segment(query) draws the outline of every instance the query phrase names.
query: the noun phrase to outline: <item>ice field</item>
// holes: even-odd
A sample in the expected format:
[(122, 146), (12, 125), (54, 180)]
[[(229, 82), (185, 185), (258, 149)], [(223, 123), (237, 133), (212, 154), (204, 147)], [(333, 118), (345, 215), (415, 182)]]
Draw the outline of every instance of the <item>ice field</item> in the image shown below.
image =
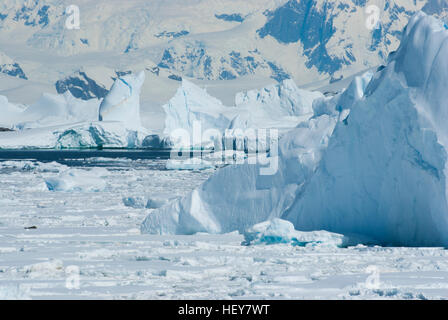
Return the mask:
[[(8, 44), (0, 56), (0, 299), (448, 299), (448, 26), (447, 1), (392, 1), (384, 3), (382, 18), (369, 28), (365, 1), (313, 0), (246, 1), (240, 13), (227, 14), (217, 1), (209, 9), (204, 0), (174, 1), (168, 5), (154, 0), (155, 9), (142, 0), (131, 0), (115, 7), (106, 1), (81, 1), (87, 27), (78, 33), (65, 30), (62, 2), (54, 0), (31, 1), (21, 6), (20, 1), (7, 0), (0, 7), (0, 44)], [(105, 16), (94, 15), (99, 9)]]
[[(73, 162), (71, 170), (63, 165), (35, 163), (28, 161), (0, 162), (0, 298), (68, 299), (314, 299), (448, 299), (448, 251), (441, 248), (397, 248), (357, 246), (345, 248), (321, 245), (301, 247), (289, 244), (257, 245), (245, 246), (243, 234), (233, 233), (218, 235), (200, 234), (188, 236), (158, 236), (140, 234), (139, 225), (151, 209), (145, 208), (149, 199), (161, 201), (186, 194), (213, 173), (214, 169), (203, 171), (182, 171), (164, 170), (164, 160), (135, 160), (94, 158), (86, 162)], [(97, 191), (84, 189), (78, 183), (78, 190), (66, 191), (50, 191), (45, 181), (75, 169), (81, 170), (86, 177), (94, 170), (105, 170), (93, 185), (97, 186)], [(38, 229), (25, 229), (34, 226)]]

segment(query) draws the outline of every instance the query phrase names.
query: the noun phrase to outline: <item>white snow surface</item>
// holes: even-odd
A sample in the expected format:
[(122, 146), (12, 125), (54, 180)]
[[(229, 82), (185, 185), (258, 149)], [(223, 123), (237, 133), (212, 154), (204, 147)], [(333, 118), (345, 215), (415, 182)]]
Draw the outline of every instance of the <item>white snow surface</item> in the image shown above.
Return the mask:
[(226, 233), (236, 230), (243, 231), (255, 224), (274, 218), (280, 218), (292, 221), (296, 229), (302, 231), (323, 230), (349, 235), (355, 234), (374, 239), (377, 244), (415, 246), (448, 246), (448, 220), (446, 180), (447, 115), (447, 103), (448, 65), (446, 60), (448, 32), (443, 23), (420, 12), (412, 18), (407, 27), (399, 50), (390, 56), (387, 67), (375, 73), (372, 80), (370, 74), (355, 80), (347, 91), (332, 99), (319, 99), (314, 103), (315, 116), (303, 123), (280, 139), (278, 156), (279, 168), (275, 175), (267, 176), (260, 175), (260, 165), (247, 164), (227, 167), (219, 171), (201, 186), (186, 196), (148, 215), (141, 227), (142, 232), (160, 234), (191, 234), (197, 232)]
[[(170, 50), (173, 60), (168, 69), (160, 68), (160, 83), (166, 82), (168, 76), (173, 74), (195, 78), (219, 79), (223, 70), (239, 78), (245, 74), (268, 77), (273, 73), (268, 64), (273, 63), (303, 84), (316, 80), (329, 79), (328, 74), (322, 73), (314, 66), (307, 66), (310, 59), (304, 54), (307, 48), (297, 39), (287, 43), (275, 40), (272, 36), (260, 37), (258, 32), (269, 20), (268, 10), (272, 15), (275, 9), (285, 4), (287, 0), (270, 0), (172, 1), (154, 0), (150, 2), (142, 0), (122, 1), (99, 0), (93, 3), (88, 0), (77, 0), (82, 15), (80, 30), (69, 30), (64, 27), (67, 16), (64, 12), (68, 4), (59, 0), (42, 0), (24, 3), (16, 0), (3, 0), (1, 9), (6, 18), (0, 23), (3, 31), (0, 42), (9, 56), (16, 58), (22, 64), (30, 79), (35, 79), (46, 73), (43, 81), (53, 83), (61, 77), (60, 70), (64, 69), (64, 75), (68, 75), (82, 66), (88, 70), (97, 66), (130, 70), (143, 66), (150, 70), (160, 62), (165, 50)], [(343, 65), (342, 72), (355, 73), (365, 68), (378, 65), (389, 52), (397, 48), (400, 31), (413, 13), (425, 6), (428, 1), (393, 0), (388, 6), (384, 1), (318, 0), (315, 4), (312, 18), (309, 22), (314, 28), (316, 35), (324, 37), (327, 25), (322, 22), (332, 21), (332, 37), (323, 45), (329, 56), (347, 60), (352, 56), (356, 58), (347, 66)], [(381, 22), (388, 32), (380, 37), (380, 42), (369, 51), (365, 50), (376, 41), (376, 33), (364, 26), (369, 15), (365, 9), (372, 4), (382, 8)], [(223, 14), (238, 14), (244, 21), (226, 21), (215, 16)], [(248, 56), (254, 63), (235, 64), (232, 53), (236, 53), (242, 58)], [(286, 11), (284, 18), (286, 28), (290, 22)], [(296, 35), (295, 30), (285, 29), (285, 33)], [(27, 54), (23, 48), (29, 49), (39, 54)], [(118, 67), (114, 60), (118, 55), (121, 61)], [(327, 3), (332, 6), (323, 10)], [(48, 6), (47, 10), (42, 10), (43, 6)]]
[[(168, 171), (153, 168), (165, 166), (164, 161), (132, 161), (124, 159), (91, 159), (101, 167), (109, 161), (115, 164), (107, 166), (108, 174), (100, 178), (109, 186), (102, 191), (94, 192), (85, 191), (53, 192), (48, 190), (44, 180), (66, 171), (69, 167), (53, 163), (39, 163), (28, 161), (16, 161), (0, 162), (0, 278), (0, 299), (256, 299), (448, 299), (448, 251), (441, 248), (414, 248), (350, 246), (346, 248), (322, 245), (294, 246), (290, 244), (255, 245), (245, 246), (240, 244), (244, 241), (243, 235), (232, 233), (216, 235), (208, 234), (184, 235), (141, 235), (138, 226), (151, 209), (129, 207), (123, 204), (122, 198), (167, 199), (184, 195), (206, 179), (214, 171)], [(371, 269), (379, 272), (379, 281), (375, 287), (368, 284), (373, 275)], [(70, 279), (79, 274), (79, 288), (66, 286)], [(71, 168), (90, 172), (90, 167)], [(38, 229), (23, 229), (34, 226)]]

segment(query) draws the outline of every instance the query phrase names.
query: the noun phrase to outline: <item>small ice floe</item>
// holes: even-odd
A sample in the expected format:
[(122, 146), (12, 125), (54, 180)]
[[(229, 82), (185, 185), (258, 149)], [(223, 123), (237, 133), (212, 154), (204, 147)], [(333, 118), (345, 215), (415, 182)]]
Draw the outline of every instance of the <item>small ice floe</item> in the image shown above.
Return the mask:
[(35, 279), (36, 278), (54, 278), (60, 276), (64, 274), (64, 266), (62, 261), (57, 259), (53, 259), (48, 261), (47, 261), (30, 265), (23, 267), (21, 271), (25, 273), (27, 277)]
[(144, 206), (148, 209), (156, 209), (161, 207), (165, 205), (169, 200), (165, 199), (149, 198), (146, 203), (146, 206)]
[(216, 168), (214, 164), (208, 161), (202, 159), (196, 158), (189, 158), (191, 159), (181, 160), (176, 160), (172, 159), (168, 160), (166, 165), (166, 169), (171, 170), (203, 170)]
[(9, 285), (7, 286), (0, 286), (0, 300), (30, 300), (31, 298), (29, 294), (30, 292), (29, 288), (25, 289), (20, 285)]
[(90, 170), (70, 169), (66, 171), (62, 172), (56, 176), (46, 178), (45, 180), (48, 190), (53, 191), (76, 192), (98, 192), (102, 191), (106, 188), (107, 184), (104, 177), (108, 175), (108, 171), (103, 168), (95, 168)]
[(248, 229), (244, 234), (245, 240), (241, 245), (255, 245), (264, 244), (268, 245), (275, 244), (290, 244), (294, 246), (314, 246), (318, 245), (340, 247), (345, 246), (347, 240), (343, 235), (324, 231), (301, 232), (294, 229), (294, 226), (291, 222), (276, 218), (272, 220), (266, 221), (255, 225)]
[(44, 163), (36, 161), (31, 161), (28, 160), (24, 161), (4, 161), (0, 163), (0, 169), (13, 169), (22, 171), (27, 172), (25, 171), (38, 172), (52, 172), (56, 173), (68, 169), (68, 167), (59, 163), (55, 162)]
[(127, 207), (138, 209), (142, 209), (145, 208), (145, 199), (142, 197), (124, 197), (122, 200), (124, 205)]
[(124, 205), (131, 208), (138, 209), (156, 209), (161, 207), (166, 204), (169, 200), (167, 199), (152, 198), (138, 197), (124, 197), (122, 200)]

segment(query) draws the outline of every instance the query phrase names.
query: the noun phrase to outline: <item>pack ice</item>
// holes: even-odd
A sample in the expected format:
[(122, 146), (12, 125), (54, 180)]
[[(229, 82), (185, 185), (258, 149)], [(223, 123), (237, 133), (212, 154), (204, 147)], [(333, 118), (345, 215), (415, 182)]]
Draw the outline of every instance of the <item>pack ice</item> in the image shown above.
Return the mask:
[(355, 79), (344, 92), (330, 99), (319, 99), (313, 103), (314, 116), (303, 122), (280, 139), (278, 157), (279, 168), (274, 175), (260, 175), (261, 165), (245, 164), (225, 167), (188, 195), (150, 213), (141, 226), (142, 233), (163, 234), (190, 234), (198, 232), (223, 233), (236, 230), (243, 231), (255, 224), (276, 218), (284, 219), (293, 223), (295, 228), (302, 231), (322, 230), (347, 235), (360, 235), (382, 245), (413, 246), (448, 246), (447, 170), (448, 122), (448, 30), (441, 21), (418, 12), (405, 28), (399, 49), (390, 55), (386, 66), (371, 74)]
[(101, 103), (95, 99), (85, 101), (74, 98), (69, 91), (62, 95), (45, 94), (35, 103), (27, 107), (14, 106), (4, 97), (0, 97), (0, 107), (2, 111), (2, 118), (0, 122), (0, 126), (13, 127), (16, 131), (3, 133), (0, 137), (0, 148), (10, 149), (33, 148), (43, 148), (47, 149), (62, 148), (117, 147), (133, 148), (140, 146), (145, 137), (150, 133), (141, 126), (140, 115), (140, 105), (139, 100), (141, 87), (145, 77), (143, 71), (137, 75), (128, 75), (116, 80), (109, 93)]

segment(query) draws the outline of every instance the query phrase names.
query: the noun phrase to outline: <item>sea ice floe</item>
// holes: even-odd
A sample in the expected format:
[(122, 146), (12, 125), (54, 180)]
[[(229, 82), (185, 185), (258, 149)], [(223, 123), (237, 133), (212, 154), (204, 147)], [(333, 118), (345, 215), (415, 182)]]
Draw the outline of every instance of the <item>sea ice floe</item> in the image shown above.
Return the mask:
[(215, 168), (215, 165), (211, 162), (198, 158), (189, 158), (191, 159), (181, 160), (169, 159), (166, 164), (166, 169), (171, 170), (203, 170)]
[(346, 238), (342, 235), (325, 231), (321, 231), (301, 232), (294, 229), (294, 225), (288, 221), (277, 218), (257, 224), (248, 229), (244, 233), (245, 240), (242, 245), (251, 245), (264, 244), (268, 245), (275, 244), (290, 244), (294, 246), (314, 246), (318, 245), (339, 247), (344, 246), (346, 242)]
[(70, 169), (62, 172), (56, 176), (46, 177), (45, 180), (48, 190), (52, 191), (75, 192), (97, 192), (105, 190), (107, 184), (104, 177), (108, 175), (107, 169), (101, 168), (94, 168), (89, 170), (77, 169)]

